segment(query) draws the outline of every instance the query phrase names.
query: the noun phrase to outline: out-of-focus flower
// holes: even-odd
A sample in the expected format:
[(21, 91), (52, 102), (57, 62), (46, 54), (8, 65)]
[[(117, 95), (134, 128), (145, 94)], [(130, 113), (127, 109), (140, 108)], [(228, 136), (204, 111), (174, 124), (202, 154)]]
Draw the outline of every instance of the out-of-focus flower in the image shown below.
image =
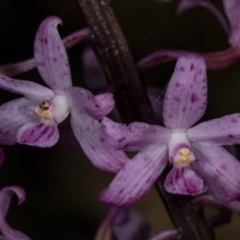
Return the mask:
[(86, 85), (86, 87), (92, 91), (100, 91), (107, 88), (108, 84), (107, 80), (101, 67), (98, 61), (94, 52), (91, 47), (86, 47), (83, 52), (82, 57), (83, 68), (84, 74), (84, 81)]
[(12, 195), (13, 195), (14, 192), (17, 196), (19, 200), (18, 204), (20, 204), (24, 202), (26, 197), (25, 196), (25, 191), (21, 187), (13, 186), (9, 186), (11, 187), (6, 187), (1, 190), (0, 193), (0, 229), (3, 235), (1, 236), (0, 237), (1, 240), (30, 240), (30, 238), (21, 232), (13, 229), (8, 225), (5, 219), (7, 214)]
[[(237, 61), (240, 57), (240, 14), (239, 16), (240, 9), (240, 5), (238, 0), (223, 0), (224, 9), (228, 19), (228, 23), (225, 18), (217, 8), (208, 0), (179, 0), (178, 13), (181, 13), (187, 10), (196, 6), (201, 6), (212, 12), (215, 17), (217, 18), (224, 30), (228, 36), (229, 42), (230, 47), (225, 50), (209, 53), (197, 53), (205, 59), (207, 67), (210, 69), (222, 69), (227, 67)], [(158, 50), (152, 53), (139, 61), (138, 68), (143, 71), (149, 68), (157, 65), (163, 63), (170, 61), (174, 59), (178, 59), (181, 55), (186, 54), (193, 54), (193, 51), (184, 50), (166, 49)], [(166, 1), (158, 0), (158, 2), (164, 2)]]
[(156, 234), (154, 232), (151, 227), (143, 217), (138, 212), (133, 209), (129, 208), (118, 208), (112, 207), (107, 214), (98, 230), (96, 235), (95, 240), (110, 240), (114, 239), (113, 235), (119, 240), (170, 240), (175, 239), (179, 234), (176, 229), (172, 229)]
[(0, 75), (0, 87), (7, 90), (24, 95), (24, 97), (3, 104), (0, 108), (0, 143), (6, 145), (11, 145), (16, 143), (25, 144), (41, 147), (51, 147), (59, 140), (59, 132), (57, 126), (60, 123), (71, 113), (71, 124), (74, 133), (78, 141), (81, 145), (85, 153), (95, 166), (107, 171), (111, 171), (115, 172), (122, 168), (126, 161), (126, 157), (123, 152), (114, 150), (106, 144), (102, 133), (99, 120), (113, 109), (114, 105), (113, 97), (111, 93), (107, 93), (94, 96), (89, 91), (79, 87), (72, 86), (70, 69), (67, 54), (62, 41), (57, 30), (57, 25), (62, 22), (59, 18), (53, 16), (44, 20), (41, 24), (36, 35), (34, 47), (34, 53), (37, 67), (40, 74), (46, 83), (50, 88), (45, 87), (33, 82), (13, 79), (6, 76)]
[(234, 114), (202, 123), (192, 127), (204, 114), (207, 106), (207, 92), (206, 69), (204, 61), (201, 57), (193, 55), (188, 55), (180, 58), (177, 63), (175, 70), (167, 89), (163, 104), (163, 120), (166, 128), (155, 125), (150, 125), (145, 123), (135, 122), (128, 125), (116, 123), (107, 118), (103, 119), (102, 124), (104, 133), (108, 142), (117, 149), (128, 151), (139, 151), (118, 173), (108, 188), (102, 191), (100, 195), (100, 200), (110, 205), (119, 206), (125, 206), (135, 202), (144, 196), (161, 173), (168, 162), (174, 166), (166, 178), (164, 186), (169, 193), (179, 194), (194, 195), (207, 191), (217, 200), (221, 202), (228, 202), (233, 200), (240, 196), (240, 163), (220, 145), (240, 144), (240, 114)]
[(224, 9), (228, 19), (230, 26), (227, 23), (221, 16), (221, 15), (215, 7), (210, 1), (211, 0), (180, 0), (179, 2), (178, 9), (178, 13), (181, 13), (187, 10), (196, 6), (201, 6), (211, 11), (218, 19), (223, 19), (219, 21), (222, 25), (223, 29), (228, 33), (229, 39), (229, 44), (232, 46), (237, 48), (240, 56), (240, 49), (239, 51), (240, 45), (240, 16), (239, 11), (240, 13), (240, 7), (239, 0), (221, 0), (223, 1)]
[(117, 238), (119, 240), (134, 240), (136, 239), (141, 240), (145, 240), (149, 239), (154, 236), (154, 232), (150, 226), (140, 214), (134, 210), (129, 208), (116, 208), (112, 207), (107, 214), (98, 230), (96, 235), (95, 240), (109, 240), (113, 239), (113, 233)]

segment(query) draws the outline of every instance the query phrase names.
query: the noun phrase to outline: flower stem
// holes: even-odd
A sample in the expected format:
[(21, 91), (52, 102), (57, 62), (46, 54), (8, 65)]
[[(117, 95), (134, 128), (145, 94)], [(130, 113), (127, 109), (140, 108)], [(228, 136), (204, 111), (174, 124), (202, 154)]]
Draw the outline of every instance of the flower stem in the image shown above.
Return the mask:
[(90, 40), (94, 48), (101, 63), (109, 83), (120, 82), (124, 82), (125, 88), (117, 93), (117, 106), (120, 111), (126, 108), (127, 114), (122, 118), (126, 122), (130, 122), (134, 119), (134, 115), (139, 115), (137, 107), (142, 104), (148, 103), (148, 99), (146, 95), (145, 90), (141, 82), (138, 74), (136, 70), (134, 61), (129, 49), (128, 45), (112, 9), (108, 1), (106, 0), (77, 0), (86, 18), (91, 31)]

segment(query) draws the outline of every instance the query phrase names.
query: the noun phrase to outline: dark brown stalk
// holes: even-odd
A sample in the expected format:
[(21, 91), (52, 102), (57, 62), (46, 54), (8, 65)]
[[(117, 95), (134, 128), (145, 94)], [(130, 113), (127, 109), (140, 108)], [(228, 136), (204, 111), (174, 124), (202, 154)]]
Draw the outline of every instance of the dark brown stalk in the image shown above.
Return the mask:
[(138, 115), (139, 119), (139, 113), (137, 106), (148, 102), (144, 88), (140, 83), (140, 79), (135, 67), (135, 64), (132, 56), (130, 53), (128, 45), (125, 39), (108, 1), (101, 0), (77, 0), (87, 20), (89, 27), (92, 31), (90, 37), (90, 39), (95, 49), (109, 82), (111, 83), (120, 82), (124, 82), (126, 87), (119, 92), (116, 96), (117, 106), (120, 112), (122, 111), (127, 112), (123, 118), (126, 122), (130, 122), (135, 118), (134, 115)]
[[(125, 121), (131, 121), (140, 117), (136, 115), (140, 113), (139, 109), (144, 105), (148, 104), (147, 96), (136, 69), (135, 64), (127, 43), (108, 1), (100, 0), (77, 0), (88, 22), (88, 26), (92, 32), (90, 38), (93, 45), (96, 50), (100, 60), (110, 84), (118, 82), (124, 82), (126, 86), (125, 90), (121, 90), (121, 93), (115, 98), (119, 112)], [(205, 220), (201, 213), (192, 210), (187, 197), (167, 194), (164, 190), (161, 181), (157, 181), (156, 186), (176, 227), (180, 232), (184, 240), (214, 240), (211, 232), (207, 225)], [(131, 113), (134, 115), (129, 115)]]

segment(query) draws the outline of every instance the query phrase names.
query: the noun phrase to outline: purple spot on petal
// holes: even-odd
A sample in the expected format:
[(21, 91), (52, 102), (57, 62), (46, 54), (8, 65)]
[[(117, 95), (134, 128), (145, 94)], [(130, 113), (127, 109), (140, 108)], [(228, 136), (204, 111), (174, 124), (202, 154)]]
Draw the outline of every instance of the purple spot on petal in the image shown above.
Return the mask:
[(122, 142), (127, 138), (123, 137), (117, 141), (120, 143)]
[(184, 71), (184, 67), (182, 65), (179, 70), (182, 71)]
[(233, 123), (237, 123), (237, 120), (235, 119), (231, 119), (232, 124)]
[(199, 97), (194, 93), (191, 95), (191, 99), (192, 103), (194, 103), (198, 101), (199, 101)]
[(173, 99), (178, 102), (180, 102), (180, 98), (176, 97), (173, 98)]
[(179, 85), (181, 84), (177, 82), (175, 85), (177, 87), (181, 86)]
[(230, 134), (227, 136), (230, 138), (234, 138), (234, 136)]
[[(38, 134), (40, 135), (36, 135), (38, 136), (33, 140), (32, 139), (32, 143), (35, 143), (47, 133), (50, 128), (51, 127), (47, 126)], [(39, 128), (39, 126), (36, 127)], [(44, 124), (39, 124), (42, 125)]]
[(99, 105), (97, 104), (94, 105), (96, 106), (94, 107), (99, 108)]
[(192, 63), (190, 67), (190, 71), (192, 71), (194, 68), (194, 64)]
[(146, 183), (150, 183), (152, 179), (152, 177), (149, 177), (146, 182)]
[(42, 123), (38, 125), (37, 128), (41, 128), (44, 124)]
[(227, 170), (227, 165), (226, 164), (222, 164), (221, 167), (221, 169), (226, 170)]
[(33, 134), (34, 132), (34, 130), (33, 128), (29, 134), (30, 138)]
[(54, 62), (57, 62), (57, 58), (55, 56), (53, 59)]
[(119, 191), (119, 195), (125, 190), (121, 189)]
[(46, 38), (44, 38), (44, 42), (47, 46), (48, 42), (48, 39)]
[(143, 159), (146, 161), (149, 161), (149, 159), (146, 155)]
[(96, 146), (90, 145), (91, 148), (94, 152), (96, 148), (94, 147)]

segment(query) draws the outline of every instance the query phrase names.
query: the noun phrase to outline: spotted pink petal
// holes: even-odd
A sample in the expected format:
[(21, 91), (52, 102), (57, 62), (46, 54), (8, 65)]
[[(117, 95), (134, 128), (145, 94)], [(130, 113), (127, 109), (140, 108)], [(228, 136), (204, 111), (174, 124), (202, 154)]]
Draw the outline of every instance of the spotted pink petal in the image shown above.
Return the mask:
[(13, 79), (6, 76), (0, 74), (0, 88), (19, 94), (21, 94), (28, 98), (32, 100), (42, 101), (46, 101), (51, 100), (54, 96), (54, 92), (50, 89), (33, 82), (29, 81)]
[(0, 236), (3, 237), (0, 239), (11, 240), (30, 240), (30, 238), (24, 234), (18, 231), (11, 228), (7, 223), (5, 219), (6, 215), (7, 214), (11, 198), (14, 192), (16, 194), (19, 200), (18, 204), (20, 204), (24, 202), (25, 200), (25, 193), (24, 189), (21, 188), (16, 186), (10, 186), (12, 187), (7, 187), (3, 188), (0, 192), (0, 229), (4, 236)]
[(116, 123), (110, 120), (109, 118), (105, 117), (102, 121), (102, 129), (107, 142), (115, 148), (128, 151), (132, 151), (147, 150), (157, 148), (161, 144), (166, 144), (170, 136), (170, 132), (168, 129), (155, 125), (150, 125), (145, 123), (137, 122), (132, 123), (128, 125), (126, 124)]
[(84, 49), (82, 56), (83, 67), (84, 75), (84, 81), (86, 85), (87, 88), (93, 91), (101, 90), (106, 88), (108, 85), (108, 83), (103, 71), (100, 65), (92, 48), (88, 47)]
[(189, 129), (187, 133), (190, 140), (194, 142), (198, 142), (201, 144), (209, 146), (216, 146), (232, 144), (240, 144), (240, 114), (231, 114), (233, 115), (224, 116), (224, 117), (208, 121), (201, 123), (190, 129)]
[(229, 41), (231, 45), (235, 46), (239, 46), (240, 40), (240, 5), (239, 0), (223, 0), (224, 8), (229, 20), (231, 28), (231, 36)]
[(128, 162), (128, 158), (123, 151), (116, 150), (112, 147), (105, 141), (104, 136), (101, 130), (101, 126), (99, 122), (88, 115), (84, 113), (78, 112), (72, 109), (71, 114), (71, 125), (74, 133), (77, 139), (83, 150), (87, 156), (94, 166), (103, 170), (111, 172), (117, 172)]
[(34, 110), (37, 105), (37, 103), (31, 100), (29, 100), (25, 98), (20, 98), (6, 103), (0, 106), (0, 144), (7, 145), (12, 145), (16, 143), (16, 134), (19, 128), (26, 123), (30, 121), (34, 121), (38, 118), (34, 111)]
[(205, 112), (207, 103), (207, 92), (206, 71), (206, 67), (204, 61), (201, 57), (194, 55), (187, 55), (179, 58), (176, 65), (175, 70), (169, 83), (165, 96), (163, 104), (163, 118), (165, 126), (170, 129), (187, 129), (195, 123), (202, 117)]
[(43, 21), (39, 27), (35, 38), (34, 49), (34, 54), (38, 70), (43, 79), (56, 93), (60, 93), (65, 90), (72, 86), (71, 77), (68, 59), (66, 51), (57, 29), (57, 25), (62, 23), (58, 17), (52, 16), (47, 18)]
[(51, 147), (56, 144), (59, 138), (59, 132), (56, 124), (50, 123), (52, 122), (45, 120), (47, 121), (37, 122), (28, 122), (21, 127), (18, 131), (16, 135), (17, 142), (21, 144), (25, 144), (28, 145), (41, 147), (45, 148), (47, 147)]
[(198, 161), (193, 162), (192, 166), (203, 176), (207, 183), (209, 188), (208, 189), (209, 194), (213, 196), (217, 201), (225, 203), (232, 201), (240, 197), (240, 165), (239, 161), (227, 152), (224, 148), (216, 146), (209, 147), (200, 145), (201, 144), (194, 143), (192, 145), (192, 149)]
[(147, 194), (150, 189), (152, 185), (161, 173), (165, 167), (167, 163), (167, 159), (166, 152), (167, 154), (167, 149), (166, 145), (159, 145), (159, 147), (153, 150), (140, 152), (123, 167), (118, 173), (109, 186), (100, 193), (99, 198), (101, 201), (108, 205), (121, 207), (130, 205), (141, 199), (143, 196)]
[(196, 195), (205, 192), (207, 189), (207, 185), (203, 177), (196, 171), (192, 168), (188, 166), (179, 166), (177, 167), (173, 167), (173, 168), (168, 174), (165, 180), (164, 187), (166, 191), (173, 194), (192, 195)]
[(78, 87), (73, 87), (70, 92), (72, 103), (73, 109), (74, 107), (77, 111), (82, 110), (86, 112), (92, 117), (96, 119), (100, 119), (104, 116), (106, 115), (113, 109), (114, 105), (113, 94), (109, 93), (102, 94), (94, 96), (91, 92), (85, 89)]

